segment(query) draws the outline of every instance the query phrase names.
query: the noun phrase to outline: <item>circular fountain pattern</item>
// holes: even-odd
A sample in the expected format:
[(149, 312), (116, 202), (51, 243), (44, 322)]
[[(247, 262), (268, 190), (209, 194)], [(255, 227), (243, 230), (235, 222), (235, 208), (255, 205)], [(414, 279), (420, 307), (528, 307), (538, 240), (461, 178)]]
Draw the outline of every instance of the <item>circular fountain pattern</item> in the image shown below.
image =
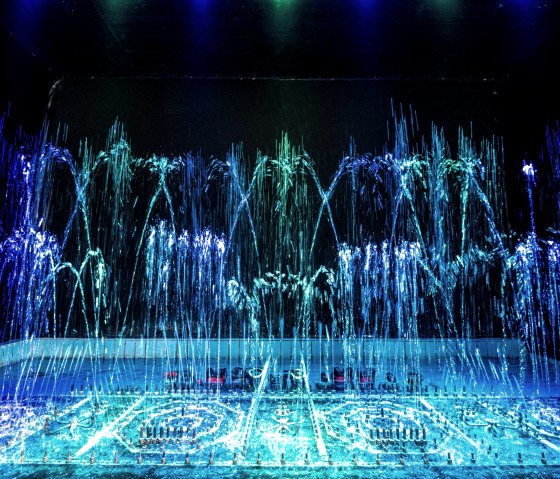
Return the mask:
[[(404, 453), (409, 457), (436, 453), (439, 449), (444, 448), (448, 438), (442, 434), (443, 429), (422, 405), (411, 401), (403, 401), (402, 398), (390, 400), (378, 397), (374, 401), (371, 397), (368, 401), (348, 400), (344, 402), (330, 401), (324, 407), (323, 417), (325, 430), (330, 439), (327, 443), (334, 450), (338, 450), (340, 456), (345, 457), (349, 449), (359, 455), (361, 463), (373, 463), (381, 460), (386, 463), (396, 463), (401, 461), (401, 457)], [(444, 436), (439, 443), (431, 443), (432, 438)]]
[(190, 455), (192, 462), (211, 451), (216, 459), (227, 457), (238, 445), (239, 438), (246, 411), (241, 407), (242, 401), (232, 403), (215, 400), (203, 399), (159, 397), (154, 396), (147, 398), (130, 413), (129, 417), (118, 426), (119, 430), (118, 435), (131, 453), (145, 455), (154, 454), (160, 457), (163, 449), (168, 457)]
[[(150, 394), (62, 397), (47, 405), (38, 403), (21, 406), (8, 402), (11, 408), (2, 412), (0, 424), (2, 435), (2, 463), (63, 464), (67, 463), (109, 465), (121, 464), (170, 465), (202, 465), (259, 467), (298, 466), (328, 467), (335, 466), (369, 467), (388, 466), (476, 466), (495, 467), (512, 465), (539, 466), (560, 466), (560, 435), (558, 429), (559, 399), (523, 401), (518, 398), (499, 397), (420, 395), (415, 397), (375, 395), (356, 397), (319, 394), (304, 390), (282, 393), (268, 389), (257, 402), (254, 394), (242, 395), (224, 392), (218, 397), (189, 394), (159, 395)], [(242, 440), (250, 419), (254, 420), (246, 442)]]

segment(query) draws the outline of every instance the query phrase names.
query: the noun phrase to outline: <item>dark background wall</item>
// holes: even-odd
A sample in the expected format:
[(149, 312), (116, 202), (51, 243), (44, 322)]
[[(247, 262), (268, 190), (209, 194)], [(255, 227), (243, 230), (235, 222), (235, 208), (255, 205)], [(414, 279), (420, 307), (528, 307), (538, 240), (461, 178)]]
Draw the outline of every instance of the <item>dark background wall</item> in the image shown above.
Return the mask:
[(19, 42), (15, 36), (4, 30), (0, 30), (0, 114), (6, 115), (6, 128), (13, 131), (21, 127), (28, 132), (37, 132), (41, 127), (46, 115), (49, 91), (54, 80), (54, 75), (47, 65), (31, 53)]
[(456, 137), (458, 127), (473, 128), (477, 135), (499, 134), (504, 127), (500, 122), (502, 106), (495, 92), (497, 86), (491, 82), (351, 80), (202, 79), (100, 78), (96, 79), (67, 79), (62, 82), (52, 114), (55, 121), (70, 125), (70, 136), (73, 140), (88, 137), (96, 147), (104, 147), (108, 129), (118, 116), (129, 134), (134, 152), (138, 155), (148, 155), (155, 152), (176, 154), (199, 149), (206, 155), (224, 155), (233, 143), (243, 142), (248, 155), (254, 158), (257, 147), (267, 154), (274, 153), (275, 143), (283, 132), (288, 133), (293, 142), (303, 144), (322, 170), (332, 169), (348, 149), (351, 135), (361, 150), (381, 153), (388, 138), (388, 124), (392, 123), (392, 109), (408, 118), (413, 113), (429, 131), (431, 121), (447, 128), (450, 139)]

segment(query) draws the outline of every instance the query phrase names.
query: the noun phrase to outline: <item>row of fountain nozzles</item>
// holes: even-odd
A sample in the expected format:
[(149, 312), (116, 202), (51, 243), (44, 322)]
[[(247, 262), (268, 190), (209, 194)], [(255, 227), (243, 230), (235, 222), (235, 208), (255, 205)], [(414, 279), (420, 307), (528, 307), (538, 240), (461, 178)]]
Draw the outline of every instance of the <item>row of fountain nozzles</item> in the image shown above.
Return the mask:
[[(89, 464), (96, 464), (95, 452), (93, 450), (90, 455)], [(119, 463), (119, 456), (118, 451), (115, 451), (113, 461), (114, 465)], [(214, 465), (214, 456), (212, 451), (209, 455), (208, 465)], [(544, 466), (548, 463), (543, 450), (541, 454), (541, 462)], [(310, 464), (309, 452), (305, 452), (304, 461), (306, 465)], [(447, 455), (447, 462), (449, 465), (453, 464), (453, 459), (450, 451)], [(256, 465), (262, 465), (261, 453), (258, 451)], [(233, 466), (238, 464), (238, 460), (237, 453), (234, 453), (232, 462)], [(68, 451), (66, 459), (66, 463), (72, 463), (72, 454)], [(285, 454), (281, 452), (280, 464), (285, 465), (286, 463)], [(45, 449), (42, 462), (47, 464), (48, 460), (48, 453)], [(401, 465), (405, 465), (405, 455), (401, 453), (399, 461)], [(518, 463), (522, 464), (523, 462), (521, 451), (517, 453)], [(162, 455), (161, 464), (166, 464), (166, 454), (164, 449)], [(475, 453), (472, 451), (470, 459), (471, 463), (476, 463)], [(376, 454), (376, 464), (381, 465), (381, 458), (379, 453)], [(429, 464), (428, 455), (425, 452), (423, 459), (424, 464)], [(141, 465), (143, 459), (141, 451), (138, 456), (137, 463)], [(353, 464), (358, 464), (357, 456), (355, 452), (352, 457)], [(25, 462), (24, 451), (22, 448), (20, 459), (21, 463)], [(185, 465), (191, 465), (188, 453), (185, 457)], [(334, 465), (334, 460), (330, 454), (328, 460), (329, 465)]]
[[(190, 428), (186, 426), (173, 428), (169, 426), (159, 426), (159, 437), (163, 438), (165, 432), (165, 438), (170, 438), (172, 434), (175, 437), (181, 437), (191, 432)], [(144, 433), (146, 430), (146, 437), (149, 438), (153, 437), (157, 437), (157, 426), (147, 427), (141, 426), (139, 429), (140, 440), (144, 438)], [(192, 435), (193, 439), (196, 438), (196, 428), (192, 428)]]
[[(398, 440), (400, 440), (402, 435), (402, 440), (411, 440), (420, 441), (420, 428), (408, 428), (408, 438), (407, 435), (407, 428), (400, 429), (398, 428), (394, 429), (378, 428), (376, 430), (376, 440), (392, 440), (394, 437)], [(422, 436), (421, 440), (426, 442), (426, 429), (422, 428)], [(369, 431), (369, 436), (370, 440), (374, 440), (373, 431), (375, 430), (371, 429)]]

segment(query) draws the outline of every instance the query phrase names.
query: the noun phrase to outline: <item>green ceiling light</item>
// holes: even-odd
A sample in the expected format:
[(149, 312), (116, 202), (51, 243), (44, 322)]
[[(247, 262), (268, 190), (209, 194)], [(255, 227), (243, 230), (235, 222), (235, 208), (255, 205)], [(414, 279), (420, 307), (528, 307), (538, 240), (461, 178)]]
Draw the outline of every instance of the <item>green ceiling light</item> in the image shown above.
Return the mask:
[(105, 6), (109, 13), (122, 13), (125, 9), (128, 10), (134, 8), (134, 3), (130, 0), (105, 0)]

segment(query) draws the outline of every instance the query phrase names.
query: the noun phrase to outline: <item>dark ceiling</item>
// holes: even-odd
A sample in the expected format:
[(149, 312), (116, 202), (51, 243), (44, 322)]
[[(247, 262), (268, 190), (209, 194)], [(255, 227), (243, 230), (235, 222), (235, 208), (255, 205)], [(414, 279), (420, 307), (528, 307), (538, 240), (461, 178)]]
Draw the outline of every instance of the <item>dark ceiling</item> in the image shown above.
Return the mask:
[(56, 76), (189, 76), (333, 78), (361, 77), (399, 79), (447, 78), (465, 80), (501, 79), (513, 76), (526, 79), (540, 78), (552, 74), (559, 43), (559, 5), (555, 0), (497, 0), (479, 1), (449, 0), (79, 0), (4, 0), (0, 9), (1, 27), (6, 35), (21, 46)]
[[(110, 116), (126, 116), (124, 106), (115, 96), (124, 83), (131, 88), (137, 79), (232, 78), (367, 79), (402, 85), (409, 91), (398, 99), (422, 105), (422, 89), (415, 88), (420, 82), (464, 84), (466, 88), (483, 86), (486, 91), (483, 108), (496, 107), (496, 118), (488, 117), (494, 131), (505, 137), (509, 145), (521, 149), (541, 148), (545, 128), (560, 117), (560, 91), (556, 72), (560, 47), (560, 0), (177, 0), (0, 0), (0, 112), (10, 108), (10, 121), (30, 131), (41, 126), (45, 118), (68, 121), (47, 105), (52, 85), (60, 78), (88, 81), (92, 78), (113, 81), (111, 102), (106, 96), (95, 98), (91, 96), (101, 83), (83, 85), (82, 100), (72, 99), (79, 113), (84, 106), (104, 103)], [(162, 86), (160, 93), (150, 98), (146, 89), (134, 90), (133, 98), (141, 98), (145, 110), (152, 111), (166, 105), (165, 118), (172, 116), (176, 99), (165, 101), (167, 90)], [(436, 84), (426, 102), (439, 101), (442, 89)]]

